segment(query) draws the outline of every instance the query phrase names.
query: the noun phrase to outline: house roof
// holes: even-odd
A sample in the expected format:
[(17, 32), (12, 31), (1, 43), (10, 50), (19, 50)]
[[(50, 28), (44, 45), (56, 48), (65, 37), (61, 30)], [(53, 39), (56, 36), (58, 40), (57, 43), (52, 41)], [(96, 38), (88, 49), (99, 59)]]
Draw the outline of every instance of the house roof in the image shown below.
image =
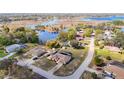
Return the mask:
[(71, 59), (71, 55), (68, 55), (60, 53), (56, 53), (56, 54), (50, 56), (49, 58), (53, 60), (57, 63), (61, 63), (60, 62), (65, 64), (66, 63), (70, 61)]
[(21, 45), (17, 44), (12, 44), (14, 45), (10, 45), (6, 47), (6, 51), (9, 52), (13, 52), (21, 48)]
[(113, 73), (115, 76), (115, 78), (120, 79), (124, 79), (124, 64), (117, 61), (110, 61), (107, 66), (105, 66), (104, 70), (108, 72)]
[(105, 71), (106, 71), (110, 72), (114, 74), (116, 79), (124, 79), (124, 68), (121, 68), (117, 66), (113, 65), (109, 65), (105, 67)]

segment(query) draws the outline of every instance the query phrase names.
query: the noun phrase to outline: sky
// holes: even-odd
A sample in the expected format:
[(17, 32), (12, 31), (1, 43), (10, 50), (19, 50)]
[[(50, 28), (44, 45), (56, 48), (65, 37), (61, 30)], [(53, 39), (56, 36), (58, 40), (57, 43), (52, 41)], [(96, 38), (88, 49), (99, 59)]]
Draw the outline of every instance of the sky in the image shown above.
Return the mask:
[(0, 12), (3, 13), (16, 13), (20, 12), (21, 13), (26, 13), (24, 12), (29, 13), (64, 13), (62, 12), (69, 13), (97, 13), (95, 12), (100, 13), (117, 13), (124, 12), (123, 1), (124, 0), (0, 0)]

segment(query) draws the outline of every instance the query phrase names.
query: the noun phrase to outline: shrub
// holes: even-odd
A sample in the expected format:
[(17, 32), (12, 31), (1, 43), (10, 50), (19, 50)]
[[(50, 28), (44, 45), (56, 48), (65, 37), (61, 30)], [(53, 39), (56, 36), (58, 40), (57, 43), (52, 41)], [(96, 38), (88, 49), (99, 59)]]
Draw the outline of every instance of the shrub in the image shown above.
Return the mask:
[(107, 60), (111, 60), (113, 59), (109, 56), (107, 56), (106, 58)]
[(56, 40), (50, 40), (52, 41), (48, 41), (46, 44), (47, 47), (52, 48), (59, 48), (60, 46), (59, 42)]
[(103, 49), (104, 47), (103, 43), (101, 46), (100, 44), (100, 49)]
[(98, 40), (95, 40), (95, 45), (98, 46), (99, 46)]
[(102, 57), (98, 55), (99, 56), (95, 56), (94, 61), (95, 65), (99, 66), (103, 64), (103, 60), (99, 57)]
[(97, 79), (97, 75), (94, 71), (91, 75), (93, 79)]

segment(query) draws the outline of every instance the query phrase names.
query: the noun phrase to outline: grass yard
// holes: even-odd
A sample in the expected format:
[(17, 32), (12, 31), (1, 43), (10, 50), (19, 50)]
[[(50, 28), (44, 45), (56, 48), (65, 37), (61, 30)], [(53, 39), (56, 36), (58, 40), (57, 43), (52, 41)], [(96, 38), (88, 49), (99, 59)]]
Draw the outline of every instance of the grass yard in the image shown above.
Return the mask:
[(58, 70), (54, 73), (55, 75), (60, 76), (67, 76), (73, 74), (77, 68), (78, 68), (85, 58), (87, 54), (88, 48), (82, 49), (78, 49), (68, 48), (63, 51), (71, 52), (73, 56), (73, 60), (69, 63), (65, 65), (64, 65)]
[(54, 67), (55, 65), (56, 67), (56, 63), (55, 62), (50, 60), (45, 57), (44, 57), (40, 59), (33, 64), (34, 65), (47, 71), (48, 71)]
[(7, 55), (7, 52), (6, 54), (4, 50), (0, 50), (0, 58), (1, 58)]
[(44, 77), (39, 75), (40, 74), (35, 73), (31, 70), (25, 67), (17, 66), (18, 65), (14, 66), (13, 70), (12, 68), (11, 70), (10, 77), (13, 79), (44, 79)]
[(70, 47), (66, 47), (68, 48), (61, 50), (64, 51), (71, 52), (72, 53), (72, 57), (75, 59), (83, 60), (84, 59), (86, 54), (87, 54), (88, 48), (88, 47), (83, 48), (85, 49), (75, 49)]
[(3, 79), (8, 73), (8, 71), (3, 69), (4, 70), (0, 69), (0, 79)]
[(100, 55), (105, 57), (109, 56), (114, 60), (120, 61), (124, 60), (124, 54), (121, 54), (117, 52), (113, 52), (106, 49), (96, 49), (97, 56), (98, 55)]

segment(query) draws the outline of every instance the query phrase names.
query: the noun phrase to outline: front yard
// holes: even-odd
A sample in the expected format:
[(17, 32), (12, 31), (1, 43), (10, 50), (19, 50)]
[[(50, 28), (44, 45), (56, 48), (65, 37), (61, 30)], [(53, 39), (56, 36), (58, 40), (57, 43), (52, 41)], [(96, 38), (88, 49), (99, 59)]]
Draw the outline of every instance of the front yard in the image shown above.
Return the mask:
[(84, 49), (74, 49), (69, 47), (66, 49), (61, 51), (65, 51), (73, 53), (72, 54), (73, 59), (70, 61), (71, 62), (67, 64), (62, 66), (59, 70), (57, 70), (54, 74), (58, 76), (67, 76), (73, 74), (77, 68), (78, 68), (85, 58), (87, 54), (88, 48), (87, 47)]

